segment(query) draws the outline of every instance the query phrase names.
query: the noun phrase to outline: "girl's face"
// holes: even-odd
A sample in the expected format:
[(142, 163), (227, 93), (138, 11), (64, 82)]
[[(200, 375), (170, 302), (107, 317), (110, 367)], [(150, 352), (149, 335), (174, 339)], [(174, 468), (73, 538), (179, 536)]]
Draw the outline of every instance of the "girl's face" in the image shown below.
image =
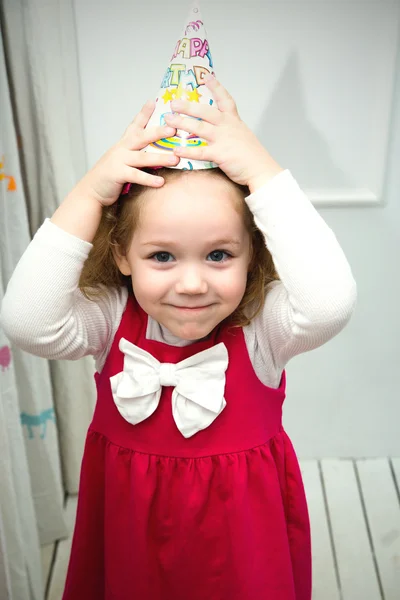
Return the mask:
[(224, 319), (234, 312), (240, 303), (246, 289), (247, 273), (250, 260), (250, 238), (238, 208), (243, 201), (238, 190), (221, 178), (201, 175), (193, 177), (185, 176), (167, 181), (162, 188), (147, 188), (144, 193), (139, 225), (134, 232), (131, 245), (126, 256), (117, 260), (122, 273), (131, 276), (134, 294), (143, 310), (175, 335), (186, 340), (193, 340), (205, 337)]

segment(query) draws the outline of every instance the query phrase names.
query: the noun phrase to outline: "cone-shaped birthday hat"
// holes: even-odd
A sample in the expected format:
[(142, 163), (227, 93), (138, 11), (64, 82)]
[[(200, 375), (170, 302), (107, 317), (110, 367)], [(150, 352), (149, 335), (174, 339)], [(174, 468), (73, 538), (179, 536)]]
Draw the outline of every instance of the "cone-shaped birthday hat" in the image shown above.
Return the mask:
[[(195, 0), (190, 11), (181, 36), (176, 45), (171, 59), (162, 81), (160, 90), (157, 97), (155, 110), (147, 126), (165, 125), (165, 115), (173, 112), (169, 103), (175, 99), (180, 99), (212, 105), (214, 101), (211, 92), (205, 85), (203, 79), (209, 73), (214, 74), (213, 64), (204, 24), (200, 11), (198, 0)], [(174, 148), (179, 146), (196, 147), (207, 145), (205, 140), (182, 130), (178, 129), (174, 137), (162, 139), (147, 146), (145, 150), (149, 152), (173, 152)], [(214, 162), (198, 161), (182, 158), (177, 166), (172, 168), (184, 170), (192, 170), (214, 168), (218, 166)]]

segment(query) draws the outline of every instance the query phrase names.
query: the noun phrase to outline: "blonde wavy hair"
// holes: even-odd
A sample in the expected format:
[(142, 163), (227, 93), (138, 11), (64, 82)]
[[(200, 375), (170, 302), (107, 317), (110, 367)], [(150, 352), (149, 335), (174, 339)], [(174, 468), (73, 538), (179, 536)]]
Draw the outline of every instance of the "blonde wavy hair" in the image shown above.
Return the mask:
[[(131, 278), (121, 273), (115, 260), (115, 252), (125, 256), (129, 249), (133, 234), (140, 221), (140, 212), (144, 202), (144, 191), (150, 187), (133, 184), (127, 195), (121, 196), (114, 204), (103, 209), (101, 221), (93, 241), (93, 246), (83, 268), (79, 283), (80, 289), (88, 299), (93, 300), (105, 292), (104, 288), (126, 286), (131, 294), (133, 293)], [(251, 258), (244, 295), (238, 307), (228, 318), (230, 326), (241, 327), (246, 326), (261, 311), (266, 297), (268, 284), (279, 279), (270, 253), (266, 247), (263, 235), (255, 224), (253, 216), (244, 200), (249, 193), (248, 187), (236, 184), (219, 168), (202, 171), (184, 171), (173, 169), (162, 168), (155, 170), (143, 169), (166, 180), (184, 176), (196, 177), (199, 173), (212, 177), (220, 177), (239, 190), (243, 200), (235, 206), (242, 216), (251, 240)]]

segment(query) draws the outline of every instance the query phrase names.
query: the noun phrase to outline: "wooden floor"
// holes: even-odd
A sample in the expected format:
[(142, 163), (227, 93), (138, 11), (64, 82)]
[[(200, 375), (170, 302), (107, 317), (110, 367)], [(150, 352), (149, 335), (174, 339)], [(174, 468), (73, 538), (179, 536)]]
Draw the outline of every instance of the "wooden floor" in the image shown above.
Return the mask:
[[(354, 460), (329, 459), (320, 461), (300, 461), (309, 507), (312, 531), (313, 551), (313, 600), (400, 600), (400, 459), (383, 459)], [(46, 600), (61, 600), (71, 543), (70, 539), (42, 548), (43, 573), (47, 584)], [(72, 496), (67, 499), (66, 510), (68, 522), (72, 531), (76, 508), (76, 497)]]

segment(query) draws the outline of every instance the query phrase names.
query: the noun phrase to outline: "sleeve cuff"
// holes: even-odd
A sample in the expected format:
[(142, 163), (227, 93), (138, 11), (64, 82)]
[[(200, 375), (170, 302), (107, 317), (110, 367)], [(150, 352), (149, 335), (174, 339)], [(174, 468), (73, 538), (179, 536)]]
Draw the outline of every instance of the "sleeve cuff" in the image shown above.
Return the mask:
[(276, 175), (264, 185), (256, 191), (245, 198), (247, 204), (252, 212), (256, 211), (259, 207), (264, 206), (270, 199), (283, 196), (292, 196), (294, 188), (298, 192), (299, 188), (298, 184), (289, 170), (285, 169)]

